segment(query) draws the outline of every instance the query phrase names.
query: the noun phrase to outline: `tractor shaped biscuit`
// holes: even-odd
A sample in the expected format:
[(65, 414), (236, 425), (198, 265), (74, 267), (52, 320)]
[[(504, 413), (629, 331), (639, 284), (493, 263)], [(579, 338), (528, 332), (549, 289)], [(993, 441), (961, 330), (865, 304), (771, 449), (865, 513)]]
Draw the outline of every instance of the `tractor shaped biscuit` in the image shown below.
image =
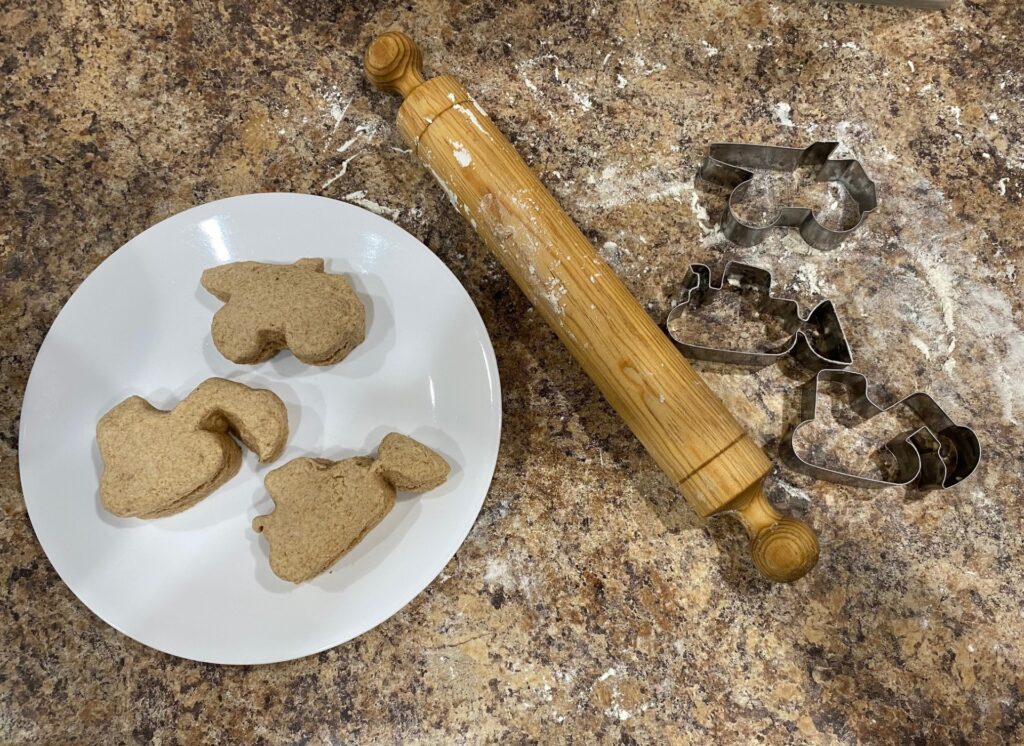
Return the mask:
[(324, 259), (300, 259), (290, 266), (246, 261), (214, 267), (203, 271), (201, 285), (225, 304), (213, 317), (212, 336), (217, 349), (228, 359), (239, 364), (259, 363), (270, 358), (282, 349), (288, 349), (302, 362), (312, 365), (328, 365), (341, 361), (365, 338), (365, 310), (344, 276), (324, 272)]
[(218, 378), (212, 378), (203, 382), (170, 411), (156, 409), (141, 397), (133, 396), (114, 407), (101, 418), (97, 426), (97, 439), (104, 468), (100, 482), (100, 496), (103, 506), (112, 514), (124, 517), (155, 518), (167, 516), (189, 508), (238, 473), (242, 458), (241, 449), (228, 433), (233, 434), (263, 462), (272, 461), (282, 453), (288, 434), (287, 412), (283, 403), (273, 392)]
[(273, 512), (255, 517), (253, 529), (264, 534), (270, 544), (270, 565), (274, 573), (283, 579), (297, 584), (317, 576), (334, 564), (383, 519), (395, 504), (396, 490), (422, 492), (438, 487), (448, 478), (449, 464), (435, 452), (413, 439), (397, 433), (391, 433), (382, 440), (376, 458), (357, 457), (335, 462), (325, 459), (297, 458), (266, 475), (265, 484), (276, 506)]

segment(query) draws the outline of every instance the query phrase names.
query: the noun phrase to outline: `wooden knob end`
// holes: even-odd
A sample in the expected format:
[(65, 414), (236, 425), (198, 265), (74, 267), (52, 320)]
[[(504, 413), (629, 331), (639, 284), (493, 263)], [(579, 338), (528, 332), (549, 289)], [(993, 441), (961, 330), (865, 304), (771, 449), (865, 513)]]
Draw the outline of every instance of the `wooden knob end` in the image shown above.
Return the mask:
[(763, 491), (763, 484), (758, 484), (751, 492), (745, 503), (735, 510), (744, 524), (751, 539), (751, 552), (754, 563), (761, 574), (774, 582), (791, 582), (800, 578), (816, 565), (819, 555), (819, 545), (813, 530), (804, 522), (795, 518), (782, 516), (768, 501)]
[(375, 39), (367, 49), (364, 58), (364, 69), (369, 80), (379, 89), (392, 92), (398, 92), (405, 98), (418, 86), (423, 83), (421, 52), (413, 40), (402, 32), (388, 32)]
[(801, 520), (790, 517), (784, 517), (776, 523), (759, 532), (751, 541), (751, 553), (755, 566), (767, 578), (776, 582), (792, 582), (806, 574), (817, 562), (819, 555), (819, 546), (814, 532)]

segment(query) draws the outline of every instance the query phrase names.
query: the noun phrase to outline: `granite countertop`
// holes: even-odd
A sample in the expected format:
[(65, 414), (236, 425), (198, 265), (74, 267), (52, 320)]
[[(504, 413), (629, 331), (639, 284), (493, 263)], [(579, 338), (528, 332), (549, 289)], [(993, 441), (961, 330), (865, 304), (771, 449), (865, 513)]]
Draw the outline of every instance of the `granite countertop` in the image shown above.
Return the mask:
[[(1019, 49), (1024, 7), (996, 0), (958, 0), (942, 14), (799, 0), (709, 0), (702, 2), (499, 3), (440, 0), (406, 3), (35, 3), (13, 0), (0, 11), (0, 267), (0, 740), (7, 742), (442, 742), (451, 740), (525, 742), (1001, 743), (1024, 740), (1024, 594), (1021, 461), (1024, 406), (1021, 267), (1024, 218), (1024, 65)], [(57, 577), (33, 535), (19, 487), (17, 451), (20, 401), (39, 345), (64, 301), (104, 258), (141, 230), (187, 207), (230, 195), (278, 189), (346, 199), (383, 214), (423, 240), (459, 276), (479, 308), (498, 353), (506, 417), (494, 483), (468, 540), (439, 578), (397, 616), (349, 644), (306, 659), (266, 667), (216, 667), (168, 657), (127, 639), (88, 612)], [(825, 484), (777, 467), (767, 487), (773, 500), (812, 523), (823, 544), (819, 567), (793, 586), (768, 584), (750, 566), (742, 530), (731, 518), (700, 520), (685, 504), (402, 144), (393, 124), (399, 101), (371, 89), (362, 77), (361, 54), (374, 35), (393, 27), (411, 33), (423, 47), (428, 74), (451, 73), (464, 82), (656, 319), (663, 320), (688, 263), (745, 259), (774, 268), (780, 287), (806, 305), (834, 298), (862, 370), (885, 402), (923, 388), (979, 435), (986, 455), (976, 475), (958, 488), (911, 497), (896, 488), (872, 492)], [(842, 249), (824, 254), (781, 232), (753, 250), (733, 248), (714, 227), (724, 198), (692, 180), (709, 142), (740, 141), (800, 146), (831, 138), (860, 160), (879, 186), (880, 208)], [(799, 373), (782, 364), (754, 372), (700, 364), (710, 384), (771, 455), (796, 412)]]

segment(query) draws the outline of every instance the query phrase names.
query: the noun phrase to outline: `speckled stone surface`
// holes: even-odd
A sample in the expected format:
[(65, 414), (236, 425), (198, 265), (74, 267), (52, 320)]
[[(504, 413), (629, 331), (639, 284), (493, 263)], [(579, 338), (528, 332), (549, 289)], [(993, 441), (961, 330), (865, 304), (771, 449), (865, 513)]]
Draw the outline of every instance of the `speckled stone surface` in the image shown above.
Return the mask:
[[(413, 2), (409, 3), (255, 2), (36, 3), (12, 0), (0, 10), (0, 606), (0, 742), (187, 743), (472, 742), (1009, 743), (1024, 740), (1021, 425), (1024, 409), (1021, 267), (1024, 220), (1024, 68), (1019, 45), (1024, 9), (1009, 0), (959, 0), (943, 14), (798, 0), (603, 3)], [(37, 349), (63, 302), (103, 259), (143, 228), (190, 206), (229, 195), (270, 190), (309, 192), (353, 201), (392, 218), (435, 250), (468, 288), (492, 335), (502, 377), (506, 420), (494, 484), (469, 539), (440, 577), (397, 616), (354, 642), (310, 658), (268, 667), (216, 667), (170, 658), (127, 639), (89, 613), (56, 576), (33, 535), (19, 487), (17, 452), (20, 402)], [(420, 40), (428, 73), (448, 72), (462, 79), (655, 317), (663, 320), (687, 263), (742, 258), (773, 267), (780, 284), (803, 303), (835, 298), (861, 370), (886, 402), (923, 387), (980, 436), (986, 457), (970, 483), (909, 501), (901, 490), (865, 491), (829, 485), (777, 468), (768, 487), (773, 500), (812, 523), (823, 542), (820, 565), (795, 586), (770, 586), (750, 568), (742, 530), (729, 518), (701, 521), (689, 510), (401, 143), (393, 126), (399, 100), (371, 90), (361, 75), (361, 53), (375, 33), (400, 27)], [(822, 254), (781, 233), (755, 249), (735, 249), (714, 228), (724, 197), (692, 183), (708, 142), (727, 140), (797, 145), (834, 137), (877, 181), (881, 208), (841, 250)], [(712, 386), (772, 454), (796, 412), (801, 372), (783, 364), (756, 372), (700, 365)]]

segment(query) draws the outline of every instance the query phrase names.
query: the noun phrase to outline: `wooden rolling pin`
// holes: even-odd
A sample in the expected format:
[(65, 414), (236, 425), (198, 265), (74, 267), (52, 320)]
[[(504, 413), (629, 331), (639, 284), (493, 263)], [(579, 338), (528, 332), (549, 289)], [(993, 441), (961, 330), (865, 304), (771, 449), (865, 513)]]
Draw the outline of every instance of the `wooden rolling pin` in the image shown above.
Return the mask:
[(398, 112), (397, 125), (404, 140), (442, 186), (454, 207), (466, 218), (615, 409), (700, 516), (732, 511), (740, 517), (750, 537), (753, 561), (762, 574), (775, 581), (790, 582), (804, 575), (818, 560), (818, 543), (812, 530), (800, 520), (779, 515), (763, 494), (763, 480), (772, 464), (648, 315), (493, 123), (456, 80), (448, 75), (424, 81), (420, 51), (408, 36), (393, 32), (378, 37), (367, 50), (364, 61), (368, 79), (381, 89), (400, 93), (405, 99)]

